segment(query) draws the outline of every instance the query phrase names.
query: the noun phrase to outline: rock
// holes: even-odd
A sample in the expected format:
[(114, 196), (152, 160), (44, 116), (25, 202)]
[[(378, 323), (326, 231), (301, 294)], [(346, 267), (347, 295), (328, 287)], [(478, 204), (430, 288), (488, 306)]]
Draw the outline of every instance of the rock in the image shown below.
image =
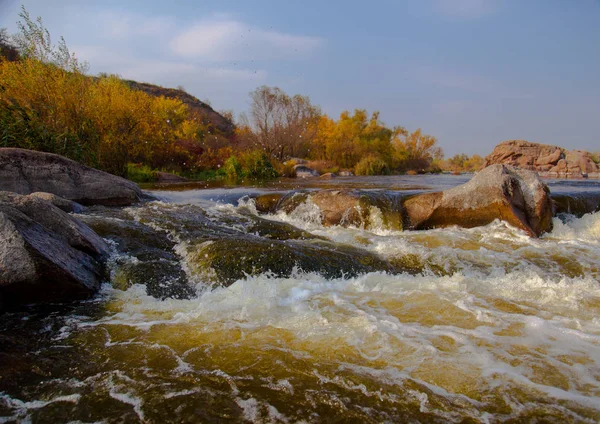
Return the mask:
[(254, 198), (256, 210), (260, 213), (266, 214), (267, 213), (272, 213), (276, 211), (278, 203), (284, 195), (283, 193), (269, 193), (261, 195)]
[(354, 176), (354, 174), (353, 172), (344, 170), (345, 171), (340, 171), (339, 174), (340, 177), (345, 177)]
[(188, 257), (192, 265), (192, 271), (206, 280), (211, 280), (227, 286), (250, 275), (258, 275), (269, 272), (278, 277), (289, 277), (295, 269), (318, 273), (329, 278), (336, 278), (354, 276), (359, 274), (378, 271), (393, 272), (394, 268), (386, 261), (367, 251), (349, 246), (318, 240), (305, 241), (268, 239), (260, 237), (245, 236), (233, 238), (226, 237), (209, 241), (189, 247), (193, 252)]
[(87, 226), (49, 202), (35, 196), (25, 196), (7, 192), (0, 192), (0, 296), (6, 306), (13, 306), (24, 303), (47, 302), (86, 298), (98, 290), (105, 276), (104, 262), (108, 255), (108, 247), (104, 241)]
[(319, 173), (315, 170), (314, 170), (303, 164), (299, 164), (294, 166), (294, 171), (296, 175), (297, 178), (301, 178), (318, 177)]
[(78, 203), (68, 200), (56, 195), (51, 193), (41, 192), (36, 192), (29, 195), (31, 196), (40, 198), (50, 202), (55, 206), (64, 211), (68, 213), (81, 213), (87, 209)]
[(161, 299), (170, 298), (182, 299), (191, 297), (195, 292), (190, 284), (181, 264), (180, 259), (175, 252), (176, 243), (170, 240), (167, 234), (142, 223), (135, 221), (129, 213), (118, 209), (95, 207), (94, 214), (81, 216), (82, 220), (101, 236), (112, 241), (117, 251), (124, 254), (117, 257), (111, 264), (111, 279), (114, 287), (125, 290), (134, 284), (144, 285), (148, 295)]
[(561, 178), (597, 178), (600, 174), (600, 167), (591, 153), (579, 150), (567, 151), (557, 146), (547, 145), (520, 140), (508, 140), (496, 146), (491, 154), (486, 157), (485, 166), (496, 164), (504, 164), (535, 171), (544, 177)]
[(189, 180), (183, 177), (173, 174), (160, 171), (156, 173), (157, 181), (155, 182), (162, 183), (173, 183), (188, 182)]
[(322, 179), (333, 179), (337, 177), (337, 175), (333, 173), (326, 173), (322, 175), (319, 177)]
[(120, 206), (129, 205), (136, 202), (142, 198), (143, 194), (136, 184), (127, 180), (80, 164), (76, 162), (58, 155), (35, 151), (13, 148), (0, 148), (0, 189), (21, 194), (30, 194), (34, 192), (47, 192), (84, 205), (95, 205)]
[(304, 193), (300, 192), (284, 196), (277, 205), (277, 210), (287, 213), (292, 213), (302, 205), (311, 205), (318, 208), (319, 218), (322, 224), (326, 226), (353, 226), (367, 228), (382, 226), (391, 229), (402, 230), (402, 214), (399, 196), (391, 192), (363, 192), (356, 190), (324, 190), (316, 192)]
[(427, 229), (457, 225), (461, 227), (469, 228), (488, 224), (497, 219), (503, 220), (535, 237), (552, 229), (553, 206), (548, 187), (539, 178), (535, 172), (504, 165), (492, 165), (479, 172), (467, 183), (443, 192), (429, 193), (414, 196), (403, 202), (407, 219), (406, 226), (412, 229)]
[(560, 194), (556, 194), (552, 195), (556, 214), (571, 214), (580, 217), (586, 214), (600, 211), (600, 192), (593, 192), (591, 193), (582, 193)]

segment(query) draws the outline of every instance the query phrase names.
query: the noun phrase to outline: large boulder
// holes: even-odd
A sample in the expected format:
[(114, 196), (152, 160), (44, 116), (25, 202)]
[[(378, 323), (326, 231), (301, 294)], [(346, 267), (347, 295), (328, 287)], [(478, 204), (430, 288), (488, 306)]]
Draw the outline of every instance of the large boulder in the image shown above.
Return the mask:
[(48, 192), (84, 205), (93, 205), (120, 206), (129, 205), (136, 202), (142, 198), (143, 194), (136, 184), (127, 180), (80, 164), (64, 157), (54, 154), (15, 148), (0, 148), (0, 190), (10, 191), (20, 194), (30, 194), (34, 192)]
[(406, 227), (412, 229), (427, 229), (457, 225), (461, 227), (469, 228), (488, 224), (497, 219), (503, 220), (535, 237), (552, 229), (553, 206), (547, 185), (543, 183), (535, 172), (504, 165), (492, 165), (479, 172), (467, 183), (443, 192), (428, 193), (417, 195), (405, 201)]
[(85, 298), (98, 290), (105, 276), (104, 262), (108, 255), (108, 247), (104, 241), (88, 227), (67, 213), (43, 199), (33, 196), (25, 196), (7, 192), (0, 192), (0, 306), (11, 306), (24, 303), (46, 302)]
[(534, 143), (523, 140), (511, 140), (500, 143), (496, 146), (491, 154), (486, 157), (485, 167), (494, 164), (504, 164), (538, 172), (542, 177), (563, 178), (600, 178), (600, 167), (597, 162), (597, 158), (589, 152), (578, 150), (567, 151), (557, 146)]

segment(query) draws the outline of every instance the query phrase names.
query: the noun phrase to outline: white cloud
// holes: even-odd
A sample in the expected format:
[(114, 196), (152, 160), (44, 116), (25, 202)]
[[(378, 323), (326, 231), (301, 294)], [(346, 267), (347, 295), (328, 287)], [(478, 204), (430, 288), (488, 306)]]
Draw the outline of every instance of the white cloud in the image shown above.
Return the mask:
[(491, 14), (495, 11), (498, 5), (498, 0), (435, 0), (434, 7), (437, 12), (446, 16), (459, 19), (478, 19)]
[(294, 35), (256, 28), (235, 20), (221, 18), (214, 22), (203, 21), (183, 31), (171, 41), (170, 46), (175, 53), (183, 57), (214, 61), (264, 59), (286, 57), (293, 57), (301, 54), (305, 54), (315, 50), (322, 44), (322, 40), (317, 37)]

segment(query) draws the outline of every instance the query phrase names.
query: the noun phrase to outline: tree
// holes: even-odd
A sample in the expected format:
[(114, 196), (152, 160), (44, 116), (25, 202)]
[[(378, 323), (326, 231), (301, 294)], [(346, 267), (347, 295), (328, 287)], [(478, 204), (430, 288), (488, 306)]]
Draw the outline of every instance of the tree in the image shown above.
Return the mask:
[(251, 101), (250, 118), (243, 117), (242, 121), (252, 130), (251, 143), (259, 147), (269, 155), (282, 161), (287, 158), (306, 154), (310, 141), (314, 135), (314, 130), (320, 114), (319, 108), (311, 104), (310, 99), (306, 96), (296, 95), (291, 97), (277, 87), (262, 86), (250, 93)]
[(396, 142), (396, 148), (400, 151), (401, 155), (404, 159), (404, 163), (402, 166), (406, 170), (415, 170), (420, 171), (427, 170), (434, 159), (443, 159), (443, 151), (437, 144), (437, 138), (423, 133), (420, 128), (411, 133), (405, 131), (400, 133)]

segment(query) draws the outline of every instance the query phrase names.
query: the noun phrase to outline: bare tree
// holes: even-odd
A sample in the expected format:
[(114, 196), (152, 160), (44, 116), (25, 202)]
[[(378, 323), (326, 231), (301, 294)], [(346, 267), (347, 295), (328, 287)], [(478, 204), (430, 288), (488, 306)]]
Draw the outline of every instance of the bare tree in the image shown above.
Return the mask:
[(251, 136), (254, 143), (271, 156), (283, 161), (284, 159), (298, 155), (304, 155), (315, 128), (316, 119), (320, 116), (320, 109), (312, 104), (307, 96), (296, 95), (291, 97), (277, 87), (262, 86), (250, 93), (251, 101), (250, 117), (247, 123), (252, 130)]

